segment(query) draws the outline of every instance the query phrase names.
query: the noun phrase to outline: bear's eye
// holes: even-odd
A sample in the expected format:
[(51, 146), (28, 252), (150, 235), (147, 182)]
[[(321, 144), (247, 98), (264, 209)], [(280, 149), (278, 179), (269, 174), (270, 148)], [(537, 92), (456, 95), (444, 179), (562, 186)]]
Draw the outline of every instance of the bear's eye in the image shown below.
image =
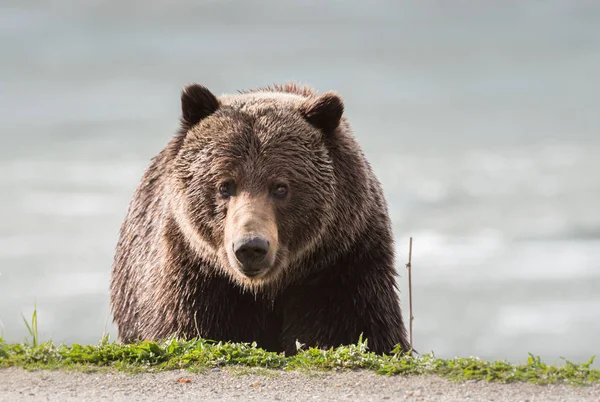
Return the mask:
[(234, 195), (234, 184), (231, 182), (224, 182), (219, 185), (218, 189), (220, 197), (227, 198), (231, 196)]
[(278, 184), (275, 188), (274, 192), (274, 196), (277, 198), (283, 198), (287, 195), (288, 191), (288, 187), (284, 184)]

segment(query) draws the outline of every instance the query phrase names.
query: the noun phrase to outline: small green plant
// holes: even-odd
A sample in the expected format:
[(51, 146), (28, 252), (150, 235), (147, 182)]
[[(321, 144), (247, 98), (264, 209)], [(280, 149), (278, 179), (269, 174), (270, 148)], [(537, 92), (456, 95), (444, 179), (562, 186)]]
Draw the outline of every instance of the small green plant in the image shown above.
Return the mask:
[[(37, 308), (34, 302), (34, 309), (32, 315), (31, 322), (31, 326), (27, 321), (24, 315), (22, 315), (23, 320), (32, 339), (31, 343), (33, 347), (37, 347), (39, 343), (39, 338), (37, 318)], [(25, 342), (29, 345), (29, 341), (26, 338)]]

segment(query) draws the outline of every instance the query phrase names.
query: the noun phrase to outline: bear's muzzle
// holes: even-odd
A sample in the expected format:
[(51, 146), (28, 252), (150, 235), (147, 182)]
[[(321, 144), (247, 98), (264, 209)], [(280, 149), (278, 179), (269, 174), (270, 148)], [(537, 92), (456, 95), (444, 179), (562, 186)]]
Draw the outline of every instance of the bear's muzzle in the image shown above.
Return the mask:
[(237, 260), (240, 264), (240, 269), (245, 276), (252, 277), (259, 275), (264, 268), (268, 267), (268, 263), (266, 257), (269, 250), (269, 241), (264, 238), (257, 236), (244, 236), (234, 241), (232, 245), (233, 251)]

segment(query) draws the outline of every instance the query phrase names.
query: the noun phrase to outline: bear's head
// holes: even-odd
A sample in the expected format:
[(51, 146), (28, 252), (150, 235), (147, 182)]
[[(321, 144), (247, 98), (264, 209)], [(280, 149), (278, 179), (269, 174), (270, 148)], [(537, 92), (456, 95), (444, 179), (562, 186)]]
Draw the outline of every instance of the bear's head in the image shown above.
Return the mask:
[(177, 223), (188, 242), (196, 251), (244, 287), (256, 289), (280, 278), (292, 264), (314, 248), (333, 219), (332, 210), (336, 195), (336, 177), (330, 151), (341, 123), (344, 106), (342, 100), (334, 93), (314, 94), (310, 90), (291, 86), (216, 97), (205, 87), (195, 84), (186, 87), (181, 94), (182, 123), (173, 160), (170, 189), (174, 194), (172, 206)]

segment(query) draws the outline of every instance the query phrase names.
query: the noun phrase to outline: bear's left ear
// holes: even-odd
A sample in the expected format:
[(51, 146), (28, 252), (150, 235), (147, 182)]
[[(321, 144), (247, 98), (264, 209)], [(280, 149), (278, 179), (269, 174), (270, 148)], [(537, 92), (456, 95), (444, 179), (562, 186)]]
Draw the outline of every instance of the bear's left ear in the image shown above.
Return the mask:
[(322, 130), (327, 134), (333, 132), (339, 125), (344, 109), (343, 101), (338, 95), (332, 92), (328, 92), (313, 98), (307, 99), (300, 107), (301, 112), (307, 121), (316, 127)]
[(193, 126), (219, 109), (220, 103), (216, 97), (205, 87), (197, 84), (193, 84), (185, 87), (182, 92), (181, 97), (181, 120), (182, 128), (186, 131), (190, 129)]

